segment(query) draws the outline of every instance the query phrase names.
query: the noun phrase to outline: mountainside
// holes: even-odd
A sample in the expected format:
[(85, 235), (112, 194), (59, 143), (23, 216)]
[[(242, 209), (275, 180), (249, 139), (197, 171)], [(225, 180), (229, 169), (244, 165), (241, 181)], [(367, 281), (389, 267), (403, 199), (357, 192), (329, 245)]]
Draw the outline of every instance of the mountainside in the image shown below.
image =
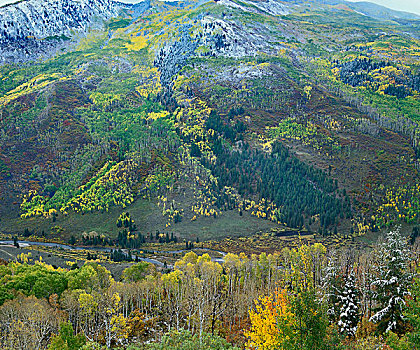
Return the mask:
[[(25, 46), (28, 58), (47, 52), (50, 58), (31, 63), (9, 64), (0, 66), (0, 231), (33, 233), (66, 239), (73, 235), (78, 239), (90, 232), (116, 241), (128, 236), (141, 242), (143, 236), (158, 231), (188, 240), (220, 238), (270, 232), (276, 235), (290, 228), (329, 237), (359, 236), (401, 223), (410, 227), (419, 224), (420, 207), (419, 162), (420, 79), (419, 66), (420, 45), (414, 19), (408, 24), (379, 20), (363, 15), (342, 3), (220, 0), (216, 1), (144, 2), (132, 7), (106, 1), (54, 2), (47, 4), (30, 0), (0, 9), (3, 50), (16, 52), (8, 61), (23, 61), (14, 43)], [(51, 36), (68, 36), (72, 45), (46, 44)], [(124, 231), (115, 223), (124, 220), (136, 222)], [(36, 15), (46, 20), (38, 26)], [(38, 46), (29, 50), (28, 40)]]
[(0, 8), (0, 19), (2, 26), (0, 33), (0, 40), (16, 40), (31, 37), (38, 39), (44, 39), (50, 36), (58, 36), (62, 35), (69, 36), (75, 31), (81, 30), (86, 31), (96, 18), (107, 19), (118, 16), (122, 8), (127, 7), (122, 4), (107, 0), (88, 0), (74, 1), (52, 0), (41, 1), (37, 0), (28, 0)]
[(118, 16), (123, 9), (127, 9), (131, 6), (108, 0), (82, 0), (78, 1), (56, 0), (27, 0), (0, 7), (0, 62), (26, 58), (32, 54), (36, 54), (37, 49), (46, 52), (64, 40), (69, 39), (73, 34), (86, 32), (94, 24)]
[(314, 0), (314, 4), (320, 3), (330, 5), (344, 5), (348, 8), (357, 11), (361, 14), (380, 20), (395, 20), (399, 19), (412, 20), (419, 20), (420, 16), (416, 14), (408, 12), (393, 10), (384, 6), (372, 2), (364, 1), (360, 1), (352, 2), (354, 1), (336, 0)]
[(396, 11), (377, 4), (372, 3), (368, 2), (347, 2), (348, 6), (353, 9), (359, 11), (364, 14), (371, 17), (378, 19), (387, 20), (399, 19), (414, 20), (419, 20), (420, 16), (415, 14), (402, 11)]

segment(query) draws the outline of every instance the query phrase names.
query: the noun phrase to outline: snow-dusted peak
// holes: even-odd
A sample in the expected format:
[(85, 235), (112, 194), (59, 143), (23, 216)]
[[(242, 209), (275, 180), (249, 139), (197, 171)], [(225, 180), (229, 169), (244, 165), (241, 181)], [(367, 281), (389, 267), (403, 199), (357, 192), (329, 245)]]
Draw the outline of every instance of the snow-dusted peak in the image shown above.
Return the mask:
[(274, 0), (254, 1), (256, 0), (244, 0), (240, 2), (233, 0), (218, 0), (219, 4), (229, 7), (238, 8), (244, 11), (255, 12), (262, 11), (269, 14), (274, 15), (287, 15), (290, 11), (288, 6), (278, 1)]
[(26, 0), (0, 8), (0, 41), (15, 40), (30, 38), (42, 39), (51, 36), (70, 35), (72, 31), (84, 31), (97, 19), (101, 19), (105, 20), (118, 15), (124, 5), (110, 0)]

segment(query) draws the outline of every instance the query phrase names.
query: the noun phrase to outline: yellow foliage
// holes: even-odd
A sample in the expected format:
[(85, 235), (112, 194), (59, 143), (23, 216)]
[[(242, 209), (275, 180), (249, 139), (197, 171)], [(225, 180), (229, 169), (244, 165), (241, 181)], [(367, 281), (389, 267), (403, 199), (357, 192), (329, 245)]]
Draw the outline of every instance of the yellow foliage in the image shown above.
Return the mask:
[(278, 292), (278, 291), (268, 296), (260, 296), (255, 303), (255, 308), (250, 310), (249, 313), (251, 323), (251, 327), (249, 331), (244, 334), (248, 339), (248, 346), (252, 349), (266, 350), (279, 349), (280, 344), (280, 338), (285, 335), (280, 334), (280, 332), (277, 326), (278, 319), (281, 318), (287, 322), (288, 321), (292, 320), (293, 315), (288, 307), (287, 298), (287, 294), (285, 290)]
[(32, 255), (30, 252), (28, 254), (22, 253), (17, 255), (17, 261), (18, 261), (22, 263), (26, 264), (32, 260), (30, 259)]
[(48, 85), (52, 82), (57, 80), (69, 79), (64, 77), (59, 73), (53, 73), (51, 74), (41, 74), (24, 83), (20, 85), (14, 89), (8, 92), (2, 97), (0, 99), (0, 105), (5, 105), (18, 97), (23, 95), (28, 94), (36, 90), (38, 90)]
[(311, 96), (312, 86), (308, 86), (310, 85), (306, 86), (305, 85), (304, 90), (305, 94), (308, 99), (310, 99)]
[(132, 36), (130, 39), (130, 43), (128, 43), (124, 46), (129, 50), (132, 51), (138, 51), (146, 47), (147, 45), (147, 40), (145, 37), (135, 35), (137, 36)]
[(167, 117), (169, 114), (169, 112), (167, 111), (164, 111), (160, 112), (151, 112), (147, 118), (147, 120), (156, 120), (158, 119)]

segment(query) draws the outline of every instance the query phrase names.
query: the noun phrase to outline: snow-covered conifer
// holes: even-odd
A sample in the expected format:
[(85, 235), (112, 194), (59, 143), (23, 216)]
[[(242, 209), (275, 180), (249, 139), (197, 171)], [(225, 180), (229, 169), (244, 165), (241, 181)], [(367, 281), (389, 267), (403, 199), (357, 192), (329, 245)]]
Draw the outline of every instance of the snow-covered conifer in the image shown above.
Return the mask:
[(328, 311), (327, 311), (329, 318), (332, 322), (336, 322), (339, 317), (339, 297), (342, 285), (342, 278), (341, 274), (339, 270), (338, 260), (334, 250), (331, 255), (328, 259), (328, 263), (324, 271), (324, 276), (322, 282), (321, 288), (322, 292), (322, 300), (327, 303), (328, 307)]
[(401, 234), (399, 229), (388, 233), (384, 242), (380, 244), (376, 252), (377, 263), (376, 268), (376, 277), (372, 284), (374, 292), (374, 297), (378, 306), (376, 312), (369, 320), (378, 324), (378, 330), (387, 332), (389, 331), (398, 332), (403, 324), (403, 313), (405, 306), (405, 298), (409, 293), (408, 289), (413, 277), (408, 268), (410, 260), (410, 253), (406, 239)]
[(359, 316), (358, 304), (357, 291), (355, 284), (355, 280), (354, 273), (350, 272), (346, 278), (344, 287), (339, 297), (341, 306), (338, 324), (340, 331), (340, 333), (348, 337), (354, 337), (356, 333)]

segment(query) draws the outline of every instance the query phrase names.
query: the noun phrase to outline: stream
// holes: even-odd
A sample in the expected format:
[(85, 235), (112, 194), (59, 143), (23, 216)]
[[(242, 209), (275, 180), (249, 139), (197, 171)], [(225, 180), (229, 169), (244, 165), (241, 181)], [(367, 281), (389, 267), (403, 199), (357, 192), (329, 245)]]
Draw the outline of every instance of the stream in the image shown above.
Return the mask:
[[(58, 248), (70, 250), (91, 250), (101, 252), (111, 252), (109, 251), (118, 249), (119, 248), (95, 247), (84, 247), (67, 245), (59, 243), (45, 242), (19, 241), (17, 241), (18, 245), (23, 248), (29, 246), (41, 246), (53, 248)], [(160, 267), (164, 267), (164, 263), (158, 260), (151, 258), (144, 258), (136, 255), (132, 255), (134, 259), (137, 258), (142, 261), (148, 262)], [(180, 249), (182, 250), (166, 251), (153, 251), (154, 254), (177, 254), (190, 251), (192, 250)], [(0, 241), (0, 245), (14, 245), (14, 240), (4, 240)], [(200, 248), (199, 249), (211, 252), (215, 252), (223, 256), (227, 253), (206, 248)], [(224, 258), (212, 258), (212, 261), (223, 263)], [(126, 254), (127, 249), (120, 249)], [(168, 264), (168, 268), (173, 268), (173, 266)]]

